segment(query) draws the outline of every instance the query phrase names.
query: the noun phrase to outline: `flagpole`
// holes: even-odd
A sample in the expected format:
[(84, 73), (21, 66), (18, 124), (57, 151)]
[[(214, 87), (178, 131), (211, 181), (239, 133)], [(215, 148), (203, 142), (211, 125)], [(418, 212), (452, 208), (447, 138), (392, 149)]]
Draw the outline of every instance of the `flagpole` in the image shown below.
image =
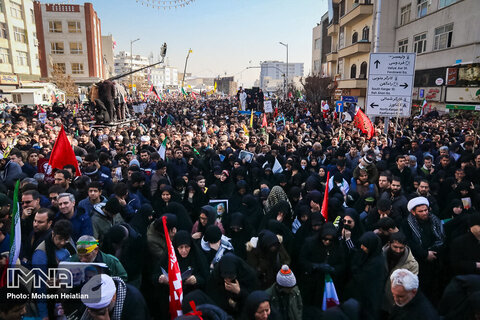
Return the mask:
[[(400, 104), (400, 100), (397, 100), (397, 109), (396, 118), (395, 129), (393, 139), (395, 140), (397, 129), (399, 116)], [(387, 137), (388, 139), (388, 134)]]

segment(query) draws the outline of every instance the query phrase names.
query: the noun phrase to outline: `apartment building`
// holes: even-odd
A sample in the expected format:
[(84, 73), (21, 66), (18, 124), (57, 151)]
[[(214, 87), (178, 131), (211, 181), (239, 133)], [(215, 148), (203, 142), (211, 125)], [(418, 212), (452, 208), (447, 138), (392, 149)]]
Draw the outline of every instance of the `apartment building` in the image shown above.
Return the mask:
[(39, 65), (37, 33), (35, 26), (35, 22), (34, 5), (33, 0), (4, 0), (0, 2), (0, 89), (6, 94), (17, 88), (20, 82), (25, 82), (38, 80), (40, 76), (40, 70)]
[(367, 86), (369, 56), (371, 52), (415, 52), (417, 56), (416, 60), (415, 85), (412, 99), (418, 106), (424, 98), (433, 107), (455, 109), (480, 109), (480, 96), (476, 95), (480, 88), (480, 32), (480, 21), (477, 17), (480, 12), (480, 1), (476, 0), (381, 0), (381, 7), (378, 0), (330, 0), (329, 5), (327, 35), (331, 37), (331, 52), (326, 56), (328, 73), (337, 81), (337, 88), (334, 99), (338, 99), (342, 96), (357, 96), (359, 105), (364, 106)]
[[(260, 88), (264, 91), (274, 91), (283, 87), (283, 83), (285, 79), (287, 68), (287, 63), (280, 61), (264, 61), (260, 63), (261, 70), (260, 75)], [(304, 75), (304, 63), (292, 63), (288, 62), (288, 82), (292, 84), (292, 80), (296, 77), (300, 77)], [(273, 82), (277, 86), (274, 88), (270, 87)], [(271, 84), (267, 85), (267, 82)]]
[(331, 39), (328, 35), (327, 30), (329, 22), (328, 17), (328, 13), (325, 13), (322, 17), (320, 22), (313, 28), (312, 33), (312, 74), (324, 76), (330, 74), (330, 70), (328, 70), (328, 65), (326, 62), (326, 55), (330, 53), (331, 49)]
[(34, 10), (38, 40), (39, 44), (38, 48), (39, 54), (41, 77), (45, 79), (51, 77), (54, 68), (72, 77), (76, 84), (88, 86), (105, 78), (104, 62), (102, 53), (101, 22), (91, 3), (84, 3), (84, 5), (62, 4), (48, 4), (35, 1)]
[(429, 106), (440, 108), (455, 109), (480, 110), (480, 95), (476, 95), (480, 88), (480, 25), (478, 17), (480, 13), (480, 1), (476, 0), (398, 0), (398, 6), (395, 29), (396, 51), (401, 52), (415, 52), (417, 56), (416, 61), (415, 84), (413, 95), (413, 100), (420, 104), (422, 100), (426, 99)]

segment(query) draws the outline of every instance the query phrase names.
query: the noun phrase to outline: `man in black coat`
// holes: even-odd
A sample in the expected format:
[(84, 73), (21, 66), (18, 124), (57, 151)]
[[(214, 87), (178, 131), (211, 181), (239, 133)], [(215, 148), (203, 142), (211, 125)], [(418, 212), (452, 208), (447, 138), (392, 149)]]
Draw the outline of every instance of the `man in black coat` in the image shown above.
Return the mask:
[(402, 230), (405, 234), (408, 240), (408, 244), (415, 258), (419, 264), (419, 276), (422, 285), (422, 289), (428, 297), (433, 301), (438, 301), (440, 292), (439, 283), (440, 272), (442, 264), (439, 261), (444, 244), (444, 234), (443, 227), (440, 221), (436, 216), (429, 212), (429, 201), (424, 197), (416, 197), (409, 201), (407, 207), (411, 213), (403, 223)]
[(480, 274), (480, 213), (476, 213), (469, 216), (469, 232), (455, 239), (451, 245), (450, 256), (451, 267), (455, 275), (464, 274)]
[(391, 289), (395, 304), (395, 305), (389, 318), (391, 320), (410, 320), (414, 319), (431, 320), (439, 319), (438, 313), (427, 298), (418, 290), (419, 282), (418, 277), (414, 274), (406, 269), (397, 269), (392, 274), (390, 278), (391, 280)]

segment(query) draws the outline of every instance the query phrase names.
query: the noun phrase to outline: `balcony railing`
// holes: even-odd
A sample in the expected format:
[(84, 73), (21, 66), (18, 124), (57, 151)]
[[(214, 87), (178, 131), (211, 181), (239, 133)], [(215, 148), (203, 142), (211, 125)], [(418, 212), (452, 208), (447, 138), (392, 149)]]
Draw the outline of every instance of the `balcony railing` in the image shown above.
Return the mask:
[(354, 23), (368, 16), (373, 14), (373, 5), (371, 4), (359, 4), (347, 13), (341, 17), (340, 18), (339, 22), (340, 26), (344, 26), (348, 23)]
[(371, 43), (369, 42), (365, 42), (361, 41), (363, 42), (358, 42), (351, 45), (338, 50), (338, 58), (342, 58), (358, 54), (369, 53), (370, 51)]

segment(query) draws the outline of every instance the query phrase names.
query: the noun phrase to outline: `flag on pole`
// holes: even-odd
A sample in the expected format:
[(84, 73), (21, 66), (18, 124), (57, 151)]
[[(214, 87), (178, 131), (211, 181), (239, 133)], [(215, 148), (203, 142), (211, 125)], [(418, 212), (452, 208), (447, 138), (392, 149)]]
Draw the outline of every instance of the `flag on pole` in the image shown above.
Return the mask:
[(182, 86), (181, 91), (184, 96), (187, 96), (188, 95), (185, 91), (183, 87)]
[(322, 308), (323, 312), (329, 308), (336, 306), (340, 304), (336, 289), (331, 277), (327, 272), (325, 275), (325, 282), (323, 298)]
[(327, 181), (325, 189), (324, 197), (321, 210), (322, 215), (327, 223), (328, 220), (328, 191), (329, 193), (328, 186), (330, 178), (330, 171), (328, 171), (327, 176)]
[(164, 230), (166, 243), (168, 251), (169, 262), (168, 263), (168, 270), (169, 292), (169, 306), (170, 316), (172, 320), (177, 317), (182, 315), (182, 302), (183, 298), (182, 279), (177, 259), (175, 253), (175, 251), (170, 238), (167, 226), (167, 220), (166, 216), (163, 216), (162, 219)]
[(374, 129), (373, 125), (369, 118), (365, 115), (361, 109), (358, 109), (358, 110), (354, 118), (354, 123), (356, 127), (362, 131), (362, 132), (367, 134), (367, 139), (369, 140), (373, 137), (375, 132)]
[(250, 127), (253, 127), (253, 122), (254, 112), (252, 108), (251, 112), (250, 121), (250, 125), (249, 123)]
[(214, 81), (214, 90), (212, 91), (216, 92), (217, 90), (217, 81)]
[(167, 141), (167, 137), (165, 137), (165, 138), (162, 142), (162, 143), (159, 148), (157, 152), (159, 153), (161, 159), (165, 160), (166, 150), (167, 146), (166, 145)]
[(249, 133), (249, 132), (245, 124), (242, 124), (243, 130), (246, 136), (247, 135), (248, 137)]
[(48, 164), (50, 165), (52, 169), (63, 169), (66, 164), (74, 165), (76, 171), (75, 174), (77, 176), (81, 176), (81, 174), (76, 157), (62, 125), (62, 126), (51, 153)]
[(18, 260), (21, 247), (21, 226), (19, 204), (18, 199), (19, 187), (21, 181), (17, 180), (14, 191), (13, 201), (13, 205), (11, 219), (10, 242), (10, 248), (9, 257), (10, 267), (17, 263), (15, 262)]
[(262, 127), (267, 127), (268, 125), (266, 115), (266, 114), (265, 112), (263, 118), (262, 123)]
[(152, 84), (149, 90), (149, 95), (152, 94), (160, 101), (162, 101), (162, 99), (158, 94), (153, 84)]
[(419, 116), (420, 118), (424, 116), (425, 114), (425, 109), (427, 105), (427, 102), (425, 98), (422, 103), (420, 114)]

